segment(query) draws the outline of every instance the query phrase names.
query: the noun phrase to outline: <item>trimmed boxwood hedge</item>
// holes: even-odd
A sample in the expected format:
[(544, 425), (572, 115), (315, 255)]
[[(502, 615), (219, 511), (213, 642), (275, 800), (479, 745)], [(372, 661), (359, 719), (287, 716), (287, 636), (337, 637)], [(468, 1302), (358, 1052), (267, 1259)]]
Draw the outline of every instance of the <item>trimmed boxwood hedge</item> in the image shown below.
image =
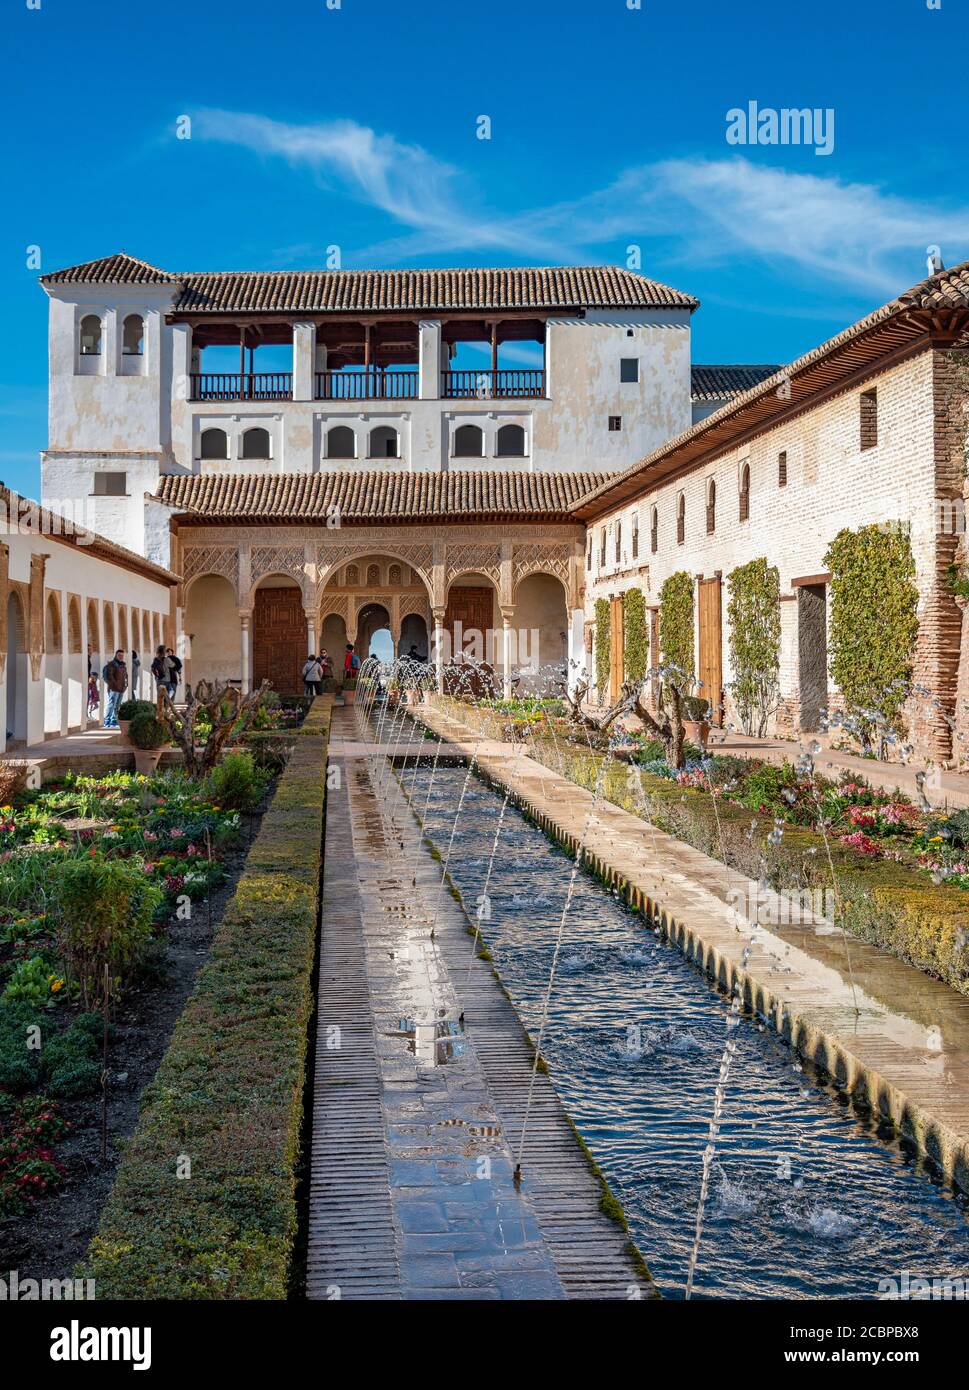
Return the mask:
[[(99, 1299), (281, 1299), (287, 1297), (292, 1251), (297, 1229), (296, 1190), (309, 1019), (313, 1008), (313, 967), (318, 914), (330, 700), (317, 700), (293, 741), (294, 747), (232, 898), (152, 1084), (144, 1090), (138, 1126), (125, 1151), (83, 1274), (94, 1278)], [(187, 1159), (192, 1166), (188, 1178), (176, 1175)]]

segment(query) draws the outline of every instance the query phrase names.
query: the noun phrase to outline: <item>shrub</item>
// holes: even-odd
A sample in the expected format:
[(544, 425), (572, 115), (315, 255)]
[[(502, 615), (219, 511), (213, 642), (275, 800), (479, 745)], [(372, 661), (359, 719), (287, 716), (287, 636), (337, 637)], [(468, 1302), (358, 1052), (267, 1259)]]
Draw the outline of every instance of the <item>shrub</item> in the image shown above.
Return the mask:
[(649, 638), (646, 617), (645, 599), (641, 590), (634, 588), (624, 593), (624, 625), (625, 635), (624, 664), (626, 680), (639, 683), (643, 680), (648, 666), (649, 652)]
[(663, 665), (677, 667), (688, 681), (694, 678), (694, 589), (692, 577), (684, 570), (668, 576), (660, 591), (660, 642)]
[(166, 725), (153, 714), (142, 713), (135, 717), (130, 724), (128, 735), (130, 742), (137, 748), (144, 750), (154, 750), (165, 746), (169, 741), (169, 731)]
[(117, 716), (119, 720), (130, 721), (141, 715), (155, 715), (155, 707), (153, 703), (139, 699), (130, 699), (121, 703), (117, 710)]
[(257, 767), (252, 754), (247, 752), (230, 752), (211, 772), (206, 783), (206, 795), (215, 803), (228, 810), (247, 811), (256, 805), (261, 798), (268, 782), (268, 775)]
[(900, 528), (888, 529), (873, 524), (856, 531), (842, 530), (828, 548), (823, 562), (832, 571), (829, 646), (831, 676), (841, 691), (848, 714), (857, 718), (862, 742), (867, 749), (876, 727), (873, 712), (887, 725), (898, 725), (902, 708), (910, 689), (913, 658), (918, 631), (918, 590), (915, 584), (915, 563), (908, 534)]
[(732, 571), (728, 579), (728, 615), (731, 662), (735, 676), (731, 688), (745, 732), (754, 733), (755, 714), (757, 735), (763, 736), (768, 718), (776, 707), (779, 694), (780, 620), (779, 570), (760, 557)]
[(36, 1007), (52, 1006), (63, 987), (63, 978), (51, 968), (49, 961), (39, 954), (16, 964), (2, 995), (4, 1001), (28, 1003)]
[(58, 1115), (55, 1108), (43, 1097), (27, 1097), (18, 1099), (0, 1094), (0, 1216), (18, 1215), (27, 1207), (30, 1201), (59, 1186), (64, 1170), (50, 1157), (50, 1145), (65, 1132), (66, 1124)]
[(54, 887), (60, 920), (58, 935), (59, 949), (70, 971), (79, 984), (85, 1004), (97, 1006), (103, 1002), (105, 966), (112, 982), (121, 983), (137, 964), (149, 938), (153, 914), (161, 899), (161, 891), (149, 881), (140, 862), (94, 856), (62, 864)]
[(596, 684), (600, 704), (609, 685), (611, 658), (611, 627), (609, 602), (601, 597), (595, 601), (595, 649), (594, 653)]
[(927, 832), (929, 836), (941, 834), (946, 837), (952, 846), (958, 848), (969, 848), (969, 809), (964, 809), (956, 812), (944, 819), (931, 822)]

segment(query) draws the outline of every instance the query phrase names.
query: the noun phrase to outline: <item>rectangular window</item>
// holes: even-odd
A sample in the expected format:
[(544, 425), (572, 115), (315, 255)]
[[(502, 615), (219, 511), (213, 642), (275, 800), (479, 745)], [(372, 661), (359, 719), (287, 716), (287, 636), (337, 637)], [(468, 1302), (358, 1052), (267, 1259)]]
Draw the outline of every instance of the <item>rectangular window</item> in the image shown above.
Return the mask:
[(622, 358), (620, 361), (620, 379), (621, 383), (638, 383), (639, 379), (639, 358)]
[(656, 554), (658, 550), (658, 510), (654, 508), (651, 520), (651, 553)]
[(781, 451), (778, 456), (778, 485), (782, 487), (787, 485), (788, 476), (787, 469), (787, 451)]
[(873, 389), (861, 393), (860, 400), (860, 447), (862, 451), (876, 447), (878, 442), (877, 392)]
[(639, 520), (638, 513), (635, 513), (632, 518), (631, 543), (631, 552), (633, 561), (638, 559), (639, 547)]
[(93, 483), (93, 496), (123, 496), (127, 495), (126, 472), (95, 472)]
[(608, 428), (610, 432), (619, 432), (622, 428), (622, 418), (620, 415), (608, 416)]
[(618, 566), (621, 560), (621, 522), (617, 521), (615, 524), (615, 562)]
[(606, 564), (606, 547), (607, 543), (606, 528), (603, 526), (600, 536), (600, 569), (604, 568)]
[(593, 551), (593, 539), (591, 533), (590, 533), (588, 541), (586, 562), (587, 560), (587, 571), (592, 571)]

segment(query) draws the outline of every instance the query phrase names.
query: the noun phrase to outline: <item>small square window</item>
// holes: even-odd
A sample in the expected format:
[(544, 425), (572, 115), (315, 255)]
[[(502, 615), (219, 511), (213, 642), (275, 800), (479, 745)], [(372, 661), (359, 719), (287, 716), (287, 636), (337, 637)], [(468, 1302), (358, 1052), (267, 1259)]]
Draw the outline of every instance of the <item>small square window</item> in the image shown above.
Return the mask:
[(639, 380), (639, 358), (622, 358), (620, 361), (620, 381), (623, 383), (637, 383)]
[(608, 430), (611, 432), (619, 432), (622, 428), (622, 418), (620, 415), (608, 416)]
[(782, 487), (787, 485), (788, 478), (787, 459), (787, 451), (781, 451), (778, 456), (778, 485)]
[(95, 472), (93, 482), (93, 496), (123, 496), (127, 495), (126, 472)]

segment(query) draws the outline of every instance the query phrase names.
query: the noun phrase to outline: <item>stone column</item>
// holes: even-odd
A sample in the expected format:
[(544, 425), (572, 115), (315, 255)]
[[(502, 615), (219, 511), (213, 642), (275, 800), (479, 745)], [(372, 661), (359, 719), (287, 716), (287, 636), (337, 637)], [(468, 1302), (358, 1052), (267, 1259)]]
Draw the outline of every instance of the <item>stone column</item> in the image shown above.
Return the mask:
[(307, 655), (317, 655), (316, 615), (315, 610), (304, 608), (306, 618), (307, 630)]
[(299, 322), (293, 324), (293, 400), (312, 401), (315, 396), (315, 386), (316, 326), (310, 322)]
[(503, 607), (501, 611), (502, 621), (502, 675), (503, 697), (506, 701), (512, 697), (512, 625), (514, 617), (514, 608)]
[(419, 394), (421, 399), (438, 399), (441, 395), (441, 325), (439, 320), (421, 320), (419, 324)]
[(584, 612), (582, 608), (576, 608), (572, 610), (568, 636), (567, 686), (570, 694), (574, 694), (579, 682), (585, 680), (587, 675), (586, 662), (584, 620)]
[(240, 627), (241, 681), (241, 688), (244, 695), (250, 693), (251, 689), (250, 644), (250, 632), (251, 610), (245, 609), (239, 609)]
[(439, 694), (444, 694), (444, 622), (446, 610), (442, 608), (433, 608), (433, 642), (434, 654), (433, 658), (435, 667), (437, 690)]

